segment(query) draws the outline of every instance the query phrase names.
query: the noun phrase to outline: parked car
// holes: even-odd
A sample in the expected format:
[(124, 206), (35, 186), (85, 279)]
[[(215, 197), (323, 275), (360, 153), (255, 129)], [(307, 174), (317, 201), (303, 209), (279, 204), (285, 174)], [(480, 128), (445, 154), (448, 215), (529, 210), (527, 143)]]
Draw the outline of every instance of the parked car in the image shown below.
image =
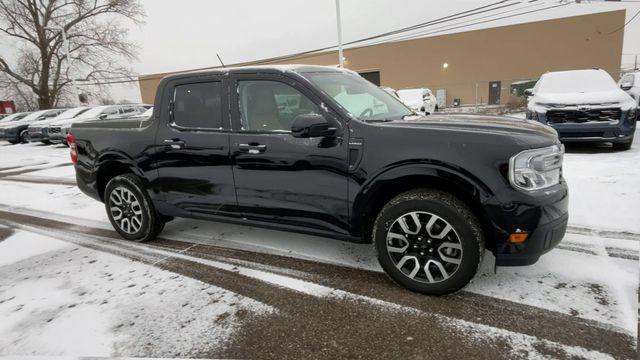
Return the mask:
[[(486, 248), (496, 255), (496, 265), (530, 265), (562, 240), (568, 220), (568, 190), (562, 175), (563, 148), (554, 129), (533, 121), (481, 115), (417, 116), (400, 101), (348, 69), (300, 65), (238, 68), (167, 76), (159, 84), (153, 116), (136, 122), (130, 119), (73, 123), (68, 140), (80, 190), (103, 203), (112, 226), (125, 240), (146, 241), (155, 238), (173, 217), (189, 217), (262, 226), (360, 242), (375, 242), (379, 262), (392, 279), (411, 290), (429, 294), (445, 294), (464, 287), (476, 273)], [(383, 104), (373, 110), (369, 104)]]
[(635, 72), (633, 73), (629, 73), (624, 75), (620, 80), (618, 84), (622, 90), (627, 92), (635, 101), (638, 106), (640, 106), (640, 72)]
[(615, 149), (626, 150), (631, 147), (636, 126), (637, 110), (637, 104), (629, 95), (620, 89), (612, 78), (606, 71), (599, 69), (552, 72), (545, 73), (538, 81), (533, 89), (533, 93), (528, 93), (531, 97), (528, 102), (526, 115), (527, 119), (535, 120), (551, 126), (557, 130), (562, 142), (612, 142)]
[(33, 124), (37, 123), (44, 120), (51, 119), (67, 109), (50, 109), (48, 110), (43, 110), (31, 113), (18, 120), (9, 122), (5, 124), (0, 125), (0, 140), (6, 140), (13, 144), (20, 143), (25, 143), (29, 141), (28, 127)]
[(416, 89), (403, 89), (397, 91), (398, 96), (403, 103), (413, 110), (417, 112), (421, 112), (426, 114), (430, 114), (438, 111), (437, 99), (432, 93), (430, 89), (426, 88), (418, 88)]
[(70, 128), (73, 123), (77, 123), (89, 121), (101, 120), (114, 120), (138, 115), (148, 110), (143, 105), (135, 104), (129, 104), (125, 105), (105, 105), (91, 108), (75, 117), (70, 119), (55, 121), (49, 125), (49, 140), (53, 143), (62, 143), (66, 144), (66, 139)]
[(79, 107), (75, 108), (69, 109), (50, 119), (43, 121), (38, 122), (33, 124), (28, 127), (29, 139), (30, 142), (35, 142), (39, 141), (43, 143), (48, 144), (52, 143), (50, 139), (50, 127), (53, 123), (70, 119), (72, 119), (83, 113), (89, 109), (89, 107)]

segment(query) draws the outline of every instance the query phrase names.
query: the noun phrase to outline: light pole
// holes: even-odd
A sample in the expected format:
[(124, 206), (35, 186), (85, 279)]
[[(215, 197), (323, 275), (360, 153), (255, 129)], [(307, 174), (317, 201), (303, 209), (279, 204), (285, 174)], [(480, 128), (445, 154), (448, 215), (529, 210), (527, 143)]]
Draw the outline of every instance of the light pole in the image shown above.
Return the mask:
[(79, 95), (80, 93), (78, 88), (74, 77), (71, 73), (71, 66), (70, 47), (66, 31), (63, 27), (45, 27), (45, 29), (55, 31), (60, 31), (62, 36), (63, 45), (65, 49), (67, 66), (67, 71), (71, 78), (72, 86), (76, 94), (76, 98), (79, 102), (80, 98)]
[(340, 0), (336, 0), (336, 10), (337, 20), (338, 42), (338, 47), (339, 63), (339, 67), (342, 68), (344, 67), (344, 59), (343, 55), (342, 38), (341, 17), (340, 12)]

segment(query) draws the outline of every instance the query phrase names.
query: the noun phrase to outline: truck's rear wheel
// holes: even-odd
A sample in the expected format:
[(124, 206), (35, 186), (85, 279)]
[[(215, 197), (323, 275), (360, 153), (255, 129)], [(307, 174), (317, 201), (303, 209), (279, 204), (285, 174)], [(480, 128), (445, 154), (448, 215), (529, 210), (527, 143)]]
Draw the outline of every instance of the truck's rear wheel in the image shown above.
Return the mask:
[(126, 174), (115, 177), (109, 181), (105, 189), (104, 196), (104, 201), (108, 217), (115, 230), (124, 238), (128, 240), (143, 242), (154, 239), (162, 230), (165, 223), (157, 213), (149, 196), (145, 190), (143, 184), (139, 178), (131, 174)]
[(379, 262), (391, 279), (410, 290), (426, 294), (438, 295), (454, 292), (465, 286), (474, 276), (481, 262), (484, 251), (484, 240), (479, 222), (474, 214), (462, 201), (447, 193), (440, 191), (423, 189), (403, 193), (394, 198), (382, 209), (375, 222), (373, 233)]

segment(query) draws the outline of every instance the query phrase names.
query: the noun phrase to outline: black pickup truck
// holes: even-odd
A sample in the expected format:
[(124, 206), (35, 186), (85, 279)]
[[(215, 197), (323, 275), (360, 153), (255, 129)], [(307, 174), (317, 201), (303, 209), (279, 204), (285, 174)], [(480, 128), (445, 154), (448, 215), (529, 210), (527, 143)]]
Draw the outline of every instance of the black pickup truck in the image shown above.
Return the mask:
[(111, 223), (124, 239), (147, 242), (157, 236), (167, 222), (177, 216), (239, 223), (314, 234), (330, 238), (375, 244), (380, 265), (394, 281), (412, 290), (429, 294), (447, 294), (465, 286), (476, 273), (486, 248), (495, 254), (497, 266), (530, 265), (562, 240), (568, 219), (568, 188), (562, 176), (563, 149), (554, 130), (540, 123), (524, 120), (475, 115), (443, 115), (423, 117), (412, 112), (399, 101), (350, 70), (303, 65), (235, 68), (165, 77), (159, 84), (152, 117), (73, 124), (68, 140), (80, 190), (104, 203)]

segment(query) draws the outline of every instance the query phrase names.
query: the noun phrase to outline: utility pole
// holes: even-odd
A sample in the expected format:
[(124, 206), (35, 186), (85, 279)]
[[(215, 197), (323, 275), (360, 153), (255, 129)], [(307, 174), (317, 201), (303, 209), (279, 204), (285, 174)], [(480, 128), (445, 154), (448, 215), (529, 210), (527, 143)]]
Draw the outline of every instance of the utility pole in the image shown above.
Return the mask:
[(638, 55), (635, 55), (634, 70), (639, 70), (638, 65)]
[(55, 31), (60, 31), (62, 36), (63, 44), (65, 48), (67, 67), (67, 71), (71, 79), (72, 85), (76, 94), (76, 98), (80, 103), (80, 93), (76, 83), (75, 78), (71, 73), (71, 64), (70, 47), (66, 31), (63, 27), (45, 27), (45, 29)]
[(339, 67), (343, 69), (344, 65), (343, 49), (342, 42), (342, 28), (341, 23), (340, 4), (340, 0), (335, 0), (336, 6), (337, 25), (338, 37), (338, 45)]

